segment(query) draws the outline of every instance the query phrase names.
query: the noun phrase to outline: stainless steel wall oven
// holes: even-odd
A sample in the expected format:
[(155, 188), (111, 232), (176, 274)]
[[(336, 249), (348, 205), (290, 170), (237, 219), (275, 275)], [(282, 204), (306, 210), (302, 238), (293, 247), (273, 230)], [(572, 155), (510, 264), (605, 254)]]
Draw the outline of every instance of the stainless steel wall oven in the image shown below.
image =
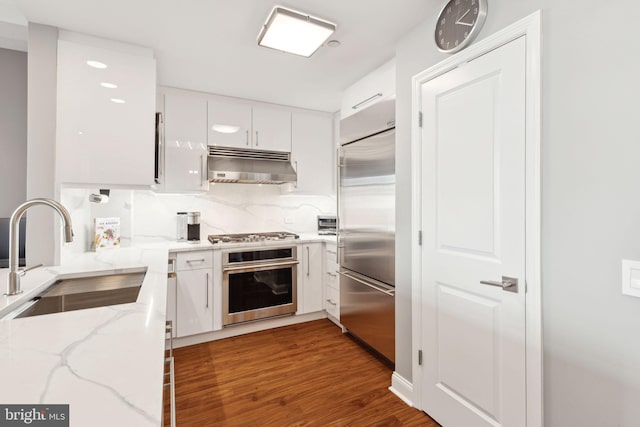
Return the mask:
[(224, 326), (270, 317), (290, 314), (294, 314), (297, 310), (297, 267), (299, 262), (297, 256), (297, 248), (293, 246), (274, 247), (242, 248), (223, 251), (223, 322)]

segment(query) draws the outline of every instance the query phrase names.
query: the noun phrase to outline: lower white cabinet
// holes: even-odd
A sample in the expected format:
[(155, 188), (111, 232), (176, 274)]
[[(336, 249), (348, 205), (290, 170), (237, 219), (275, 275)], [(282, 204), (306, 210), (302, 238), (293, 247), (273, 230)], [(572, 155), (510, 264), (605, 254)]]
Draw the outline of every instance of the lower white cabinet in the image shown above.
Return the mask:
[(177, 336), (179, 337), (197, 334), (212, 331), (213, 327), (212, 270), (191, 270), (189, 271), (178, 272), (177, 283)]
[[(177, 281), (177, 277), (174, 271), (170, 269), (167, 281), (167, 297), (166, 320), (172, 323), (171, 337), (176, 337), (176, 328), (177, 324), (176, 319), (176, 311)], [(171, 268), (171, 261), (170, 266)]]
[(340, 317), (340, 291), (338, 275), (337, 250), (337, 245), (333, 243), (326, 243), (325, 250), (324, 296), (324, 308), (332, 320), (339, 321)]
[(302, 253), (298, 255), (301, 260), (298, 288), (298, 309), (297, 314), (302, 314), (320, 311), (323, 309), (322, 299), (323, 291), (323, 258), (322, 254), (323, 250), (323, 243), (310, 243), (299, 246)]
[(194, 251), (177, 254), (176, 305), (176, 337), (182, 337), (212, 331), (214, 327), (213, 280), (213, 262), (212, 251)]

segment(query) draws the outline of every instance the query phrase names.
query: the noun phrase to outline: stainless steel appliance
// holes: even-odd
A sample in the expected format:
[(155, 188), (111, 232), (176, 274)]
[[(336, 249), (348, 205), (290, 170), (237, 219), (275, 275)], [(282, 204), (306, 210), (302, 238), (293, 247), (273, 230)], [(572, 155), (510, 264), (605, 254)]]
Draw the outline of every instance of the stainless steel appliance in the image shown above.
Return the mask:
[(200, 212), (189, 212), (187, 215), (187, 241), (194, 243), (198, 243), (200, 240)]
[(227, 243), (258, 242), (263, 241), (271, 241), (294, 240), (299, 238), (299, 236), (293, 233), (282, 231), (276, 232), (265, 232), (230, 234), (212, 235), (208, 235), (208, 239), (212, 244)]
[(291, 153), (268, 151), (209, 146), (208, 167), (208, 178), (210, 182), (223, 183), (239, 183), (272, 184), (295, 183), (297, 179), (297, 174), (291, 164)]
[(395, 361), (395, 98), (389, 98), (341, 121), (341, 142), (339, 171), (338, 218), (338, 242), (340, 269), (340, 321), (346, 329), (392, 362)]
[(176, 234), (177, 241), (182, 242), (187, 240), (188, 217), (187, 212), (177, 212), (177, 236)]
[(336, 216), (318, 215), (317, 218), (317, 227), (319, 235), (337, 235), (337, 220)]
[(263, 246), (251, 248), (240, 248), (222, 251), (223, 260), (222, 264), (223, 276), (223, 324), (227, 326), (233, 324), (282, 315), (293, 314), (297, 311), (297, 267), (299, 262), (297, 256), (297, 248), (293, 246), (281, 246), (267, 247)]

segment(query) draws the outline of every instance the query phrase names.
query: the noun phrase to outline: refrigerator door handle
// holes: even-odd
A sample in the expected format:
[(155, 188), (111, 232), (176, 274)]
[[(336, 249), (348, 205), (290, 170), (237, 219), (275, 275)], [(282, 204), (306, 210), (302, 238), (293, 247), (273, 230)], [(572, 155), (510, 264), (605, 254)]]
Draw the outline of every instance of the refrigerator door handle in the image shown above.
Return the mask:
[(372, 283), (358, 278), (353, 275), (350, 274), (342, 271), (337, 272), (341, 275), (357, 282), (387, 295), (393, 297), (395, 296), (395, 290), (387, 289), (377, 286)]

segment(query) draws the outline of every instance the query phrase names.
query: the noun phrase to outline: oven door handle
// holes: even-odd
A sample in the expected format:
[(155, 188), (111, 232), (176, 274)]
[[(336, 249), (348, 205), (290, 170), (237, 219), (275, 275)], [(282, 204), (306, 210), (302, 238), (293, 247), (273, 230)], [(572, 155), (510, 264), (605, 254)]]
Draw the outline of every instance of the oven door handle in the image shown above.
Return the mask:
[(231, 271), (246, 270), (246, 271), (261, 270), (267, 268), (280, 267), (284, 267), (291, 266), (299, 264), (299, 261), (288, 261), (290, 262), (260, 264), (239, 266), (235, 267), (227, 267), (229, 266), (223, 268), (223, 272)]

